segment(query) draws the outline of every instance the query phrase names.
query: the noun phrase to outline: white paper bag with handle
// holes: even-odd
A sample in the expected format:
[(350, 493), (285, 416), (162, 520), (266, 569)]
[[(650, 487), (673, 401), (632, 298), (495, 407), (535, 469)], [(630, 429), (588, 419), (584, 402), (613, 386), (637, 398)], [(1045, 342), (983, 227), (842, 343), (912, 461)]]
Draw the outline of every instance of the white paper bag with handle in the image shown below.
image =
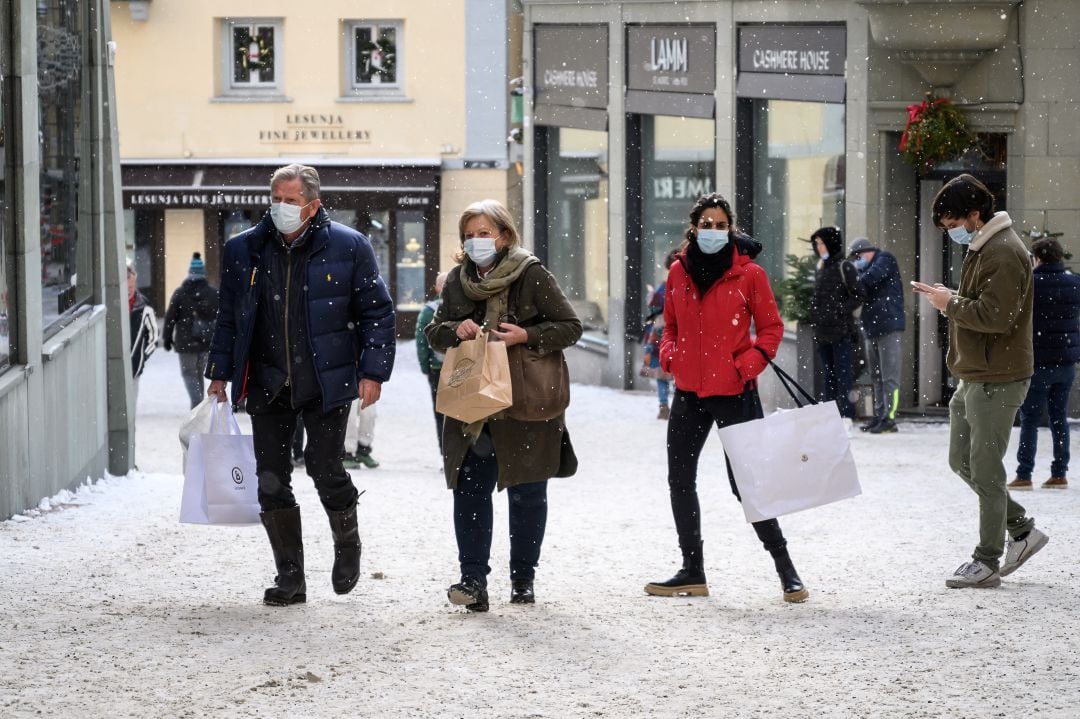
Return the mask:
[(226, 525), (260, 524), (260, 508), (258, 500), (258, 483), (252, 437), (242, 434), (229, 403), (213, 400), (209, 432), (190, 434), (185, 467), (185, 478), (181, 506), (180, 521), (186, 523)]
[(211, 431), (211, 423), (214, 417), (214, 407), (218, 402), (216, 397), (208, 396), (191, 411), (188, 417), (181, 426), (179, 432), (179, 440), (182, 446), (183, 466), (186, 472), (187, 460), (187, 452), (192, 434), (207, 433)]

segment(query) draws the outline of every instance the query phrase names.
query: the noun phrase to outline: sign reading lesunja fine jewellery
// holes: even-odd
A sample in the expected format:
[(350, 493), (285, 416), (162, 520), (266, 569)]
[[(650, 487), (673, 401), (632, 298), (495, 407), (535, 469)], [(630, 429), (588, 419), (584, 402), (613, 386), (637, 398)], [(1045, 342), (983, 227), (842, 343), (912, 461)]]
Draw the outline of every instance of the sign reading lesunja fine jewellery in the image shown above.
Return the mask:
[(371, 134), (369, 130), (346, 126), (343, 115), (328, 113), (297, 113), (286, 115), (284, 127), (259, 130), (258, 138), (261, 143), (365, 143), (371, 142)]

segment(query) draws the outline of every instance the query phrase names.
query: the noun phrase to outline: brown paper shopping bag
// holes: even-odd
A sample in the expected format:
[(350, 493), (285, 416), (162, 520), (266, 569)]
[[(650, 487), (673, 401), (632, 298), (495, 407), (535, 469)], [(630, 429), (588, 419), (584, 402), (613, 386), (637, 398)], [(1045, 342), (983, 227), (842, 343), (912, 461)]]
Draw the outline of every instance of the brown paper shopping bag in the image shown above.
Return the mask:
[(511, 380), (506, 345), (500, 341), (488, 342), (489, 333), (480, 333), (475, 339), (464, 341), (447, 351), (440, 375), (436, 401), (436, 411), (468, 424), (484, 419), (512, 405)]

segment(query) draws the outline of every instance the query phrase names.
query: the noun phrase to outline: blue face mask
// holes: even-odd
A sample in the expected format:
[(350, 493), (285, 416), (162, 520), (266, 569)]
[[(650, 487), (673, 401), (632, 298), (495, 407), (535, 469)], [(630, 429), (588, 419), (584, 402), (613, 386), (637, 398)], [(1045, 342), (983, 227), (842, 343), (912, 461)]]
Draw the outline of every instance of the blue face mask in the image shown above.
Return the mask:
[(728, 231), (707, 229), (702, 229), (697, 231), (697, 243), (700, 250), (705, 254), (715, 254), (728, 244), (729, 239), (729, 235)]
[(968, 231), (963, 225), (947, 229), (947, 233), (950, 239), (954, 242), (961, 245), (969, 245), (976, 233), (975, 231)]
[(866, 258), (859, 257), (853, 261), (854, 266), (860, 271), (864, 270), (869, 266), (869, 262)]
[(826, 250), (822, 250), (819, 256), (822, 261), (823, 261), (827, 260), (830, 256), (829, 252)]

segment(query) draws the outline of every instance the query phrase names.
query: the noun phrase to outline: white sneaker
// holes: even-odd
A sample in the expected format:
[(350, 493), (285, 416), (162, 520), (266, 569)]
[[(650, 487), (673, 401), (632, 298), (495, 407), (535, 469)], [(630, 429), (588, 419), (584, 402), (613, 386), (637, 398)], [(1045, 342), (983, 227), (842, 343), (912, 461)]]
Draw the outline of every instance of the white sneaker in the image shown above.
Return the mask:
[(1047, 544), (1049, 536), (1034, 527), (1023, 540), (1008, 540), (1006, 556), (1000, 570), (1002, 576), (1009, 575), (1021, 566), (1032, 556), (1039, 551)]
[(1001, 582), (999, 573), (991, 569), (980, 561), (975, 560), (961, 565), (950, 578), (946, 579), (945, 585), (950, 588), (987, 588), (1000, 586)]

